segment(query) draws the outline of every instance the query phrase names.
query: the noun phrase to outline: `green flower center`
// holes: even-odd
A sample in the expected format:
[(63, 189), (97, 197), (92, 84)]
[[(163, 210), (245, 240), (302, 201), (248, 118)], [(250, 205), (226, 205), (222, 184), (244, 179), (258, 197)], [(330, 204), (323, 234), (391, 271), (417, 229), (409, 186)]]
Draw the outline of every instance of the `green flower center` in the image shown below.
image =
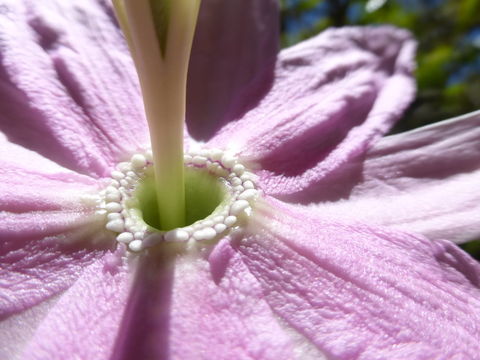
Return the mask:
[[(185, 173), (186, 224), (184, 226), (192, 224), (212, 214), (217, 207), (228, 197), (228, 190), (225, 185), (218, 181), (218, 179), (204, 169), (199, 169), (191, 167), (187, 167)], [(173, 229), (162, 229), (160, 223), (161, 216), (158, 209), (156, 192), (153, 173), (151, 168), (147, 170), (145, 178), (141, 180), (135, 195), (139, 202), (139, 207), (142, 213), (144, 221), (150, 226), (158, 231), (167, 231)]]
[(252, 211), (252, 206), (259, 193), (255, 185), (255, 175), (246, 170), (236, 157), (217, 149), (202, 149), (194, 152), (185, 154), (184, 158), (185, 166), (186, 223), (183, 227), (172, 229), (163, 229), (160, 225), (162, 214), (158, 214), (157, 195), (154, 180), (151, 152), (144, 154), (135, 154), (129, 162), (120, 163), (111, 175), (112, 179), (109, 186), (101, 193), (98, 212), (104, 215), (106, 220), (106, 228), (116, 234), (116, 241), (126, 244), (131, 251), (142, 251), (163, 242), (182, 242), (215, 241), (245, 223)]

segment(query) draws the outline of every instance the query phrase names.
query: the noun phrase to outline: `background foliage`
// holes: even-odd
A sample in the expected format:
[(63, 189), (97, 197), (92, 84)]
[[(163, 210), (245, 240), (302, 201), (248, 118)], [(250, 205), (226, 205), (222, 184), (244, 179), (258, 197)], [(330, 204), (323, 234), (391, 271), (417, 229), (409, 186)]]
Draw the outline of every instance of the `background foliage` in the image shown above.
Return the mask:
[(475, 110), (480, 109), (480, 0), (281, 0), (282, 28), (282, 45), (288, 46), (318, 33), (327, 27), (335, 26), (375, 24), (390, 24), (409, 29), (415, 36), (419, 43), (417, 58), (418, 68), (416, 72), (418, 87), (417, 97), (396, 131), (401, 131), (417, 127)]
[[(335, 26), (377, 24), (390, 24), (409, 29), (418, 40), (417, 65), (416, 76), (418, 87), (417, 97), (394, 131), (404, 131), (479, 109), (480, 109), (480, 0), (281, 0), (282, 46), (288, 46), (314, 35), (328, 27)], [(461, 246), (480, 260), (480, 240)]]

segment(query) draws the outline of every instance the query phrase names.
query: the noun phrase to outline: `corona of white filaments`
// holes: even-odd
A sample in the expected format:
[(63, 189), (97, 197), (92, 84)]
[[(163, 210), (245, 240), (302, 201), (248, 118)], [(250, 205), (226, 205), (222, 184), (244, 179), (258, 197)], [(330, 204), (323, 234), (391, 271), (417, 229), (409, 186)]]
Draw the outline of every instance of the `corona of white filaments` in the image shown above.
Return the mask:
[(151, 228), (143, 221), (141, 211), (134, 205), (133, 195), (145, 173), (147, 168), (152, 165), (152, 152), (147, 150), (145, 154), (134, 154), (128, 162), (119, 163), (111, 174), (112, 179), (109, 186), (101, 193), (97, 212), (106, 216), (106, 229), (116, 234), (116, 240), (120, 243), (127, 244), (131, 251), (137, 252), (155, 245), (161, 242), (192, 242), (213, 240), (226, 235), (237, 227), (251, 214), (253, 202), (258, 194), (255, 184), (255, 175), (250, 172), (239, 162), (237, 157), (233, 155), (218, 149), (201, 149), (184, 154), (184, 161), (186, 166), (203, 169), (220, 180), (225, 186), (229, 195), (229, 202), (223, 202), (215, 209), (211, 215), (188, 226), (171, 230), (167, 232), (156, 231)]

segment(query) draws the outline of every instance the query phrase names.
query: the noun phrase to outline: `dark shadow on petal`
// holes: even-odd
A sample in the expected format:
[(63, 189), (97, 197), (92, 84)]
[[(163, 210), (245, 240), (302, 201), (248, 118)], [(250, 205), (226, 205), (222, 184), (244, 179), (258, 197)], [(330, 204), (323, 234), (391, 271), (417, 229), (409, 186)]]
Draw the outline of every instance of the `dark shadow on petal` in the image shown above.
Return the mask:
[[(355, 127), (359, 127), (363, 125), (367, 119), (369, 113), (372, 109), (377, 93), (376, 89), (372, 87), (360, 97), (352, 97), (343, 99), (337, 111), (331, 113), (328, 118), (305, 131), (302, 136), (298, 136), (287, 141), (283, 141), (282, 144), (260, 160), (261, 168), (275, 174), (281, 174), (287, 177), (301, 176), (306, 170), (312, 168), (324, 160), (345, 141), (346, 138)], [(295, 159), (294, 163), (290, 159)], [(297, 116), (301, 117), (302, 113)]]
[[(58, 151), (64, 147), (53, 135), (40, 111), (31, 107), (29, 98), (11, 82), (3, 64), (3, 59), (0, 53), (0, 131), (4, 133), (10, 141), (26, 148), (37, 152), (47, 158), (54, 161), (60, 165), (68, 168), (75, 160), (68, 150)], [(39, 139), (32, 143), (31, 139)]]
[(465, 280), (463, 278), (459, 278), (459, 274), (463, 275), (475, 288), (480, 288), (480, 273), (478, 269), (478, 262), (467, 254), (456, 245), (448, 241), (442, 241), (441, 248), (439, 245), (434, 254), (435, 257), (445, 270), (451, 270), (451, 272), (445, 271), (446, 277), (450, 272), (453, 277), (445, 280), (456, 282), (461, 282)]
[(354, 160), (352, 159), (349, 163), (342, 166), (329, 173), (321, 180), (300, 192), (289, 194), (273, 196), (279, 199), (290, 203), (306, 204), (326, 202), (334, 202), (342, 200), (346, 200), (350, 198), (352, 190), (365, 179), (363, 173), (365, 155), (361, 154)]
[(117, 339), (111, 360), (129, 360), (133, 359), (152, 360), (169, 359), (169, 337), (171, 292), (173, 283), (175, 254), (181, 250), (173, 244), (162, 244), (159, 248), (140, 256), (135, 278), (131, 293)]
[(188, 77), (186, 121), (189, 133), (196, 140), (207, 141), (225, 124), (240, 118), (250, 109), (254, 108), (272, 86), (279, 36), (278, 4), (271, 0), (262, 1), (252, 0), (203, 0), (201, 6), (197, 28), (193, 45)]
[(2, 305), (0, 311), (0, 321), (26, 310), (67, 289), (75, 282), (83, 269), (106, 254), (115, 250), (116, 245), (113, 238), (92, 224), (87, 227), (80, 226), (74, 230), (59, 229), (49, 232), (41, 229), (49, 224), (42, 224), (39, 229), (34, 229), (28, 232), (23, 228), (13, 232), (0, 228), (0, 271), (2, 279)]
[(115, 24), (116, 27), (120, 29), (116, 16), (113, 9), (112, 2), (109, 0), (98, 0), (99, 5), (102, 9), (108, 16), (113, 24)]
[(29, 26), (34, 30), (38, 38), (38, 42), (41, 47), (47, 52), (53, 50), (56, 46), (58, 42), (60, 37), (59, 33), (45, 22), (42, 18), (37, 16), (33, 16), (28, 22)]

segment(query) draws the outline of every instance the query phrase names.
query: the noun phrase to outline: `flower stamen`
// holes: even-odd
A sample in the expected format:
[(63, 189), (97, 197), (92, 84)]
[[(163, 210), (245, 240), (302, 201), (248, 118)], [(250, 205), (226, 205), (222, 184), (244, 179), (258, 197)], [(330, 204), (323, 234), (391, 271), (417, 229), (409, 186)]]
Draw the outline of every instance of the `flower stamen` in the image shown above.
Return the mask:
[[(184, 242), (211, 241), (226, 235), (231, 231), (244, 223), (252, 211), (252, 205), (259, 193), (255, 185), (255, 175), (247, 170), (237, 157), (233, 155), (218, 149), (202, 149), (185, 154), (184, 163), (187, 168), (200, 170), (214, 177), (224, 190), (225, 198), (206, 218), (198, 220), (187, 226), (166, 231), (156, 229), (147, 223), (143, 216), (137, 193), (153, 164), (152, 155), (150, 150), (143, 154), (134, 154), (128, 162), (119, 163), (111, 174), (110, 184), (101, 193), (99, 211), (106, 214), (106, 229), (115, 233), (117, 242), (126, 244), (131, 251), (137, 252), (151, 247), (163, 242)], [(154, 197), (156, 194), (148, 194)]]

